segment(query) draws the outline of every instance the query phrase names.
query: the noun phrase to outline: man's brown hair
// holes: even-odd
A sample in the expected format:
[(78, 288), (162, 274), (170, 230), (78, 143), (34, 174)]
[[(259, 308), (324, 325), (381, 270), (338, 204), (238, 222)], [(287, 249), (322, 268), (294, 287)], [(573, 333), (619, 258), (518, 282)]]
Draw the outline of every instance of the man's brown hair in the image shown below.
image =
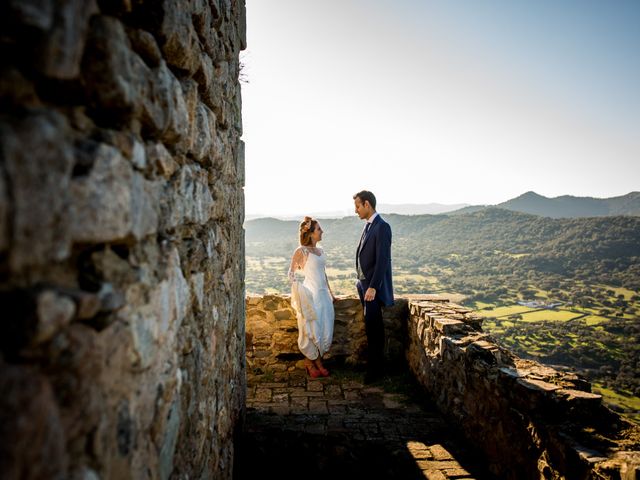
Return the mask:
[(363, 204), (366, 200), (370, 204), (374, 211), (376, 207), (376, 199), (373, 193), (369, 191), (363, 190), (363, 191), (356, 193), (353, 197), (353, 199), (359, 198)]

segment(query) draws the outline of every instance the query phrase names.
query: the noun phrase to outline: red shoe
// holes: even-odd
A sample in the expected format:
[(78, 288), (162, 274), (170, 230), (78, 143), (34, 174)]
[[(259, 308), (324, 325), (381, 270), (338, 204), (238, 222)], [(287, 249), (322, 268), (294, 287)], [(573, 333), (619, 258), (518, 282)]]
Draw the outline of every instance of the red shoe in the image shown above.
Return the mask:
[(323, 367), (317, 367), (319, 372), (323, 377), (327, 377), (330, 375), (328, 370)]
[(315, 366), (305, 365), (305, 368), (308, 374), (311, 378), (318, 378), (321, 374), (321, 373)]

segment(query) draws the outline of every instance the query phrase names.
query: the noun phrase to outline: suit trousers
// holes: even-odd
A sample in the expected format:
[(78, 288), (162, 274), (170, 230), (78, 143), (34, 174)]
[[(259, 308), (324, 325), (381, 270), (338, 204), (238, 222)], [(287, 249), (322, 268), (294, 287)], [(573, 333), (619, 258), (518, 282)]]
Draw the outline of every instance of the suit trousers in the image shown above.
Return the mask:
[(382, 303), (376, 298), (372, 301), (364, 301), (364, 295), (368, 287), (368, 282), (360, 279), (357, 283), (357, 288), (360, 299), (364, 309), (365, 325), (365, 330), (368, 344), (367, 351), (367, 368), (370, 370), (381, 368), (384, 360), (384, 346), (385, 340), (384, 327), (382, 315)]

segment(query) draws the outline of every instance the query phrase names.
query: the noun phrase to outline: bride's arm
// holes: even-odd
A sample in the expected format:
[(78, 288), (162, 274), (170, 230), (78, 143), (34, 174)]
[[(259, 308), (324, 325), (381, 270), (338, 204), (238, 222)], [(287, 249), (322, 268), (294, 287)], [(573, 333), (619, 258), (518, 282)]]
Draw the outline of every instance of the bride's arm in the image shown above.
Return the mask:
[(294, 252), (291, 259), (290, 266), (288, 272), (288, 278), (292, 283), (295, 279), (295, 271), (303, 268), (306, 261), (306, 257), (302, 248), (303, 247), (298, 247)]

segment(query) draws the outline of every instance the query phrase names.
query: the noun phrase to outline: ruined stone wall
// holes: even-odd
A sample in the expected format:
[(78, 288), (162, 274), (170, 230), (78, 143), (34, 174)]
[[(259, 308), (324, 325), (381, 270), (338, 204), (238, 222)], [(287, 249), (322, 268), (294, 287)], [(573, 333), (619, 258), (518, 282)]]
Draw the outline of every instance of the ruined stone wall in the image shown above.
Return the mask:
[[(293, 367), (282, 360), (304, 360), (297, 346), (298, 330), (296, 316), (291, 306), (290, 295), (266, 295), (264, 296), (248, 296), (246, 302), (246, 328), (247, 368), (254, 373), (274, 372)], [(355, 297), (340, 297), (334, 304), (335, 313), (334, 338), (331, 348), (326, 357), (337, 359), (354, 365), (363, 363), (366, 345), (366, 338), (362, 308), (359, 299)], [(407, 299), (398, 299), (393, 307), (385, 309), (383, 315), (386, 337), (385, 353), (389, 361), (404, 361), (404, 350), (406, 342), (406, 320), (408, 312)], [(303, 368), (301, 362), (297, 368)]]
[[(496, 345), (490, 336), (481, 329), (482, 317), (435, 294), (396, 299), (396, 306), (384, 312), (387, 361), (405, 363), (455, 431), (461, 431), (485, 456), (488, 464), (497, 478), (519, 480), (547, 478), (586, 479), (604, 479), (635, 478), (640, 472), (640, 429), (603, 406), (601, 396), (591, 393), (589, 383), (575, 374), (563, 372), (518, 357)], [(288, 296), (283, 295), (247, 296), (247, 370), (250, 375), (266, 375), (302, 367), (302, 357), (297, 347), (297, 322)], [(328, 356), (354, 364), (362, 363), (366, 342), (362, 311), (357, 297), (339, 298), (335, 304), (336, 318), (333, 344)]]
[(583, 479), (592, 478), (636, 478), (640, 472), (640, 430), (603, 406), (601, 396), (591, 393), (589, 383), (574, 374), (560, 372), (531, 361), (523, 360), (496, 345), (489, 336), (481, 331), (479, 319), (469, 309), (445, 302), (410, 302), (408, 363), (413, 373), (440, 409), (484, 453), (493, 472), (500, 478), (519, 480), (547, 478)]
[(244, 173), (238, 52), (246, 46), (244, 0), (5, 0), (0, 5), (0, 332), (0, 471), (3, 479), (60, 478), (230, 478), (233, 465), (233, 434), (242, 421), (245, 400), (243, 187)]

